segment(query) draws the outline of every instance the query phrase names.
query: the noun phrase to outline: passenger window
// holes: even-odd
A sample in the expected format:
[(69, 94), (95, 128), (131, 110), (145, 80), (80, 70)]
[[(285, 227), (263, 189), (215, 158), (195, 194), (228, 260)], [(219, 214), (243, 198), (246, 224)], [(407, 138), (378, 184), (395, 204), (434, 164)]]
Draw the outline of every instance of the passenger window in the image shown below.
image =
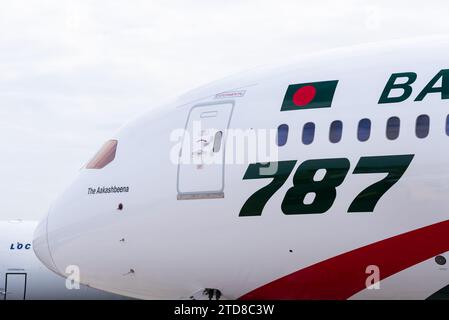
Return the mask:
[(449, 137), (449, 114), (446, 119), (446, 133)]
[(110, 163), (115, 159), (118, 141), (116, 140), (108, 140), (93, 158), (86, 166), (86, 169), (101, 169), (103, 168)]
[(342, 121), (336, 120), (338, 121), (333, 121), (331, 124), (329, 134), (329, 140), (333, 143), (338, 143), (341, 139), (342, 135), (342, 131), (343, 127)]
[(219, 132), (216, 132), (214, 139), (213, 152), (215, 153), (219, 152), (221, 148), (222, 138), (223, 132), (221, 131), (217, 131)]
[(416, 120), (416, 129), (415, 127), (417, 137), (423, 139), (421, 138), (425, 138), (428, 136), (430, 128), (430, 120), (428, 115), (420, 115)]
[(277, 142), (278, 146), (283, 146), (286, 144), (288, 137), (289, 128), (288, 125), (284, 124), (283, 124), (278, 127), (277, 138)]
[(358, 126), (357, 136), (359, 141), (363, 142), (367, 141), (370, 137), (371, 129), (371, 122), (369, 119), (365, 118), (361, 120), (360, 119)]
[(311, 122), (307, 123), (303, 126), (302, 141), (305, 145), (308, 145), (312, 143), (314, 139), (315, 131), (315, 124)]
[(387, 122), (386, 135), (389, 140), (394, 140), (398, 138), (400, 131), (400, 119), (397, 117), (390, 117)]

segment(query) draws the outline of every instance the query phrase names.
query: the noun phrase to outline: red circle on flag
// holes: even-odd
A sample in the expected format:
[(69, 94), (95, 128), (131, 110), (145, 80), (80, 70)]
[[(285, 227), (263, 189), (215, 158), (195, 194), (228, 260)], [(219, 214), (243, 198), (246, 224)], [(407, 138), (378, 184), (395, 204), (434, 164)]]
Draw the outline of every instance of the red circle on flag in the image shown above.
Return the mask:
[(305, 106), (311, 102), (312, 102), (316, 95), (316, 88), (311, 85), (307, 85), (309, 86), (305, 86), (298, 89), (293, 96), (293, 102), (295, 105), (300, 107)]

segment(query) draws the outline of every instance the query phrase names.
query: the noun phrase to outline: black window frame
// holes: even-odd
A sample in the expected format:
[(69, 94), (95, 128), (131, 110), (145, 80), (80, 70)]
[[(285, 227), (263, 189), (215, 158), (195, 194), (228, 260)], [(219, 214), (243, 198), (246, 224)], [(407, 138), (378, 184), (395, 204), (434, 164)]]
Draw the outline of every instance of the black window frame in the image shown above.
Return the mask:
[[(358, 141), (363, 142), (365, 142), (369, 140), (371, 136), (371, 132), (372, 124), (371, 120), (368, 118), (364, 118), (360, 120), (359, 121), (357, 127), (357, 137)], [(365, 123), (369, 124), (367, 126), (363, 126), (364, 122)], [(364, 135), (361, 134), (364, 133)]]
[[(417, 138), (422, 139), (427, 138), (430, 132), (430, 117), (426, 114), (421, 114), (416, 118), (415, 127), (415, 134)], [(424, 122), (420, 121), (425, 118)]]
[[(400, 134), (401, 122), (400, 118), (396, 116), (391, 116), (393, 117), (388, 118), (386, 126), (386, 136), (388, 140), (393, 141), (399, 138)], [(393, 121), (397, 123), (392, 124)]]
[(445, 128), (446, 134), (448, 137), (449, 135), (449, 113), (446, 118)]
[[(314, 122), (308, 122), (306, 123), (305, 123), (302, 129), (302, 139), (301, 137), (302, 142), (304, 145), (308, 145), (312, 144), (315, 139), (315, 136), (316, 126)], [(310, 140), (309, 138), (306, 140), (307, 137), (310, 137)], [(311, 134), (308, 133), (310, 132)]]
[(330, 124), (329, 131), (329, 141), (332, 143), (338, 143), (341, 141), (343, 133), (343, 122), (340, 120), (335, 120)]
[[(278, 126), (277, 131), (277, 139), (276, 144), (277, 142), (277, 146), (281, 147), (285, 145), (287, 145), (286, 144), (288, 140), (289, 130), (289, 126), (286, 124), (282, 124)], [(286, 130), (281, 130), (284, 128), (286, 128)], [(281, 141), (280, 139), (282, 138), (283, 140)], [(281, 133), (283, 134), (280, 134)]]

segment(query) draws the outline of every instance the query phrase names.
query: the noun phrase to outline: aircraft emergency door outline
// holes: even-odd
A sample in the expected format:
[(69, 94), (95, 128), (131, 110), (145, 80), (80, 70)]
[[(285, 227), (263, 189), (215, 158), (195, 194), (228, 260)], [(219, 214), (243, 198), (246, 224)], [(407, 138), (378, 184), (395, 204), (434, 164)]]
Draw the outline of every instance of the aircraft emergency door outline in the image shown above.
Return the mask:
[(224, 198), (224, 183), (226, 130), (228, 129), (234, 106), (234, 101), (222, 101), (220, 102), (194, 105), (189, 112), (182, 143), (182, 148), (179, 155), (177, 182), (178, 200), (213, 198)]

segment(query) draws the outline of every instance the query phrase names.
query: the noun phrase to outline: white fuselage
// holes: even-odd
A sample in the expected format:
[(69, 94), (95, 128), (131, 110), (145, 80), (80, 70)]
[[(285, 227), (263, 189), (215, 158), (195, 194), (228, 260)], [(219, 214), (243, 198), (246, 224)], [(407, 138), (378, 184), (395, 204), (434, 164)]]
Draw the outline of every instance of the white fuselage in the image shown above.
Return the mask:
[[(449, 41), (441, 38), (412, 44), (391, 44), (335, 51), (309, 58), (287, 67), (250, 72), (212, 84), (186, 95), (159, 111), (141, 117), (123, 127), (114, 138), (117, 142), (115, 158), (101, 169), (83, 169), (77, 179), (53, 205), (35, 237), (35, 251), (48, 266), (62, 274), (68, 264), (80, 266), (82, 282), (104, 290), (140, 298), (187, 298), (206, 288), (218, 289), (226, 299), (261, 299), (268, 298), (291, 299), (402, 298), (425, 299), (449, 284), (449, 271), (444, 263), (436, 264), (435, 257), (443, 259), (449, 249), (449, 231), (445, 223), (449, 218), (449, 138), (445, 128), (449, 105), (444, 89), (449, 87), (445, 74), (437, 79), (439, 72), (448, 68)], [(277, 129), (282, 124), (289, 125), (288, 138), (284, 146), (275, 146), (275, 153), (264, 159), (256, 157), (216, 164), (179, 164), (172, 158), (205, 156), (217, 161), (229, 154), (243, 152), (229, 139), (235, 131), (252, 132)], [(416, 73), (416, 80), (399, 76), (393, 84), (400, 85), (410, 79), (410, 96), (402, 101), (379, 103), (382, 94), (393, 74)], [(298, 108), (281, 111), (292, 85), (308, 83), (315, 87), (316, 107), (302, 108), (300, 103), (308, 103), (307, 97), (292, 97)], [(249, 170), (252, 163), (277, 163), (282, 167), (265, 177)], [(430, 132), (424, 139), (416, 136), (416, 121), (421, 114), (430, 118)], [(393, 140), (386, 137), (387, 123), (392, 116), (400, 119), (400, 135)], [(330, 124), (338, 119), (342, 124), (341, 141), (329, 142)], [(368, 141), (357, 139), (361, 119), (370, 119), (371, 126)], [(305, 123), (313, 123), (315, 127), (313, 142), (306, 144), (303, 136)], [(362, 191), (380, 181), (391, 183), (382, 195), (377, 185), (361, 195)], [(329, 88), (321, 85), (323, 81), (338, 81), (333, 96), (329, 97)], [(378, 277), (380, 288), (366, 289), (371, 274)], [(394, 87), (386, 98), (405, 96), (404, 89)], [(214, 133), (192, 133), (197, 122)], [(218, 132), (223, 132), (221, 148), (212, 149)], [(193, 135), (193, 146), (189, 146), (182, 128)], [(274, 175), (282, 181), (265, 189), (273, 180)], [(422, 101), (414, 101), (424, 89)], [(427, 94), (425, 88), (434, 78), (438, 81), (428, 87)], [(244, 150), (253, 149), (250, 142)]]

